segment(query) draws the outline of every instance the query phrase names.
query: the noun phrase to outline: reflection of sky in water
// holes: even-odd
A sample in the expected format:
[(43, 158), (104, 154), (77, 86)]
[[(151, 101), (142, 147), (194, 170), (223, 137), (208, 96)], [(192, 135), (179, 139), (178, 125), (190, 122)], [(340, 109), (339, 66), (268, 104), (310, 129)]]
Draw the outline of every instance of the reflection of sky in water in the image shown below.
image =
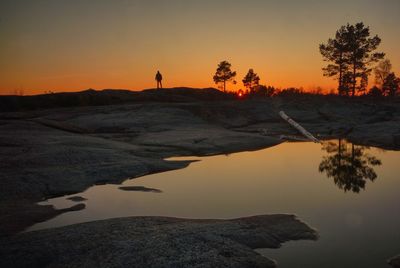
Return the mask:
[[(319, 230), (321, 238), (318, 242), (302, 241), (286, 243), (280, 250), (261, 249), (260, 252), (277, 259), (281, 267), (387, 267), (385, 259), (400, 253), (400, 197), (399, 193), (400, 183), (398, 176), (400, 172), (400, 152), (384, 151), (377, 149), (366, 149), (365, 152), (381, 160), (382, 165), (373, 167), (378, 177), (372, 182), (367, 180), (365, 187), (360, 193), (346, 192), (336, 187), (332, 178), (327, 178), (325, 173), (319, 173), (318, 168), (323, 156), (328, 154), (321, 150), (321, 145), (309, 143), (286, 143), (275, 147), (254, 152), (246, 152), (223, 156), (202, 157), (200, 162), (191, 163), (190, 168), (146, 176), (125, 182), (123, 186), (142, 186), (161, 190), (163, 193), (119, 190), (119, 185), (109, 185), (95, 186), (80, 194), (87, 199), (85, 210), (63, 214), (49, 221), (35, 225), (31, 230), (65, 225), (93, 220), (136, 215), (159, 215), (194, 218), (231, 218), (258, 214), (287, 213), (297, 214), (300, 218)], [(61, 197), (48, 201), (58, 208), (70, 206), (73, 202)]]

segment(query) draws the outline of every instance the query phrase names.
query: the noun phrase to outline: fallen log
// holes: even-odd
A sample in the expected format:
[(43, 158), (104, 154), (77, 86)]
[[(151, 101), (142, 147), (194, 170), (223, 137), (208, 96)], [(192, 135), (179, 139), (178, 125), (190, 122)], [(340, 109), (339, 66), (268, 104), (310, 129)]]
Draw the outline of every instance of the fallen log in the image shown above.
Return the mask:
[(279, 114), (282, 118), (295, 128), (302, 134), (307, 138), (312, 141), (316, 143), (321, 143), (321, 141), (316, 138), (309, 132), (305, 129), (303, 127), (288, 116), (286, 115), (284, 111), (280, 111)]

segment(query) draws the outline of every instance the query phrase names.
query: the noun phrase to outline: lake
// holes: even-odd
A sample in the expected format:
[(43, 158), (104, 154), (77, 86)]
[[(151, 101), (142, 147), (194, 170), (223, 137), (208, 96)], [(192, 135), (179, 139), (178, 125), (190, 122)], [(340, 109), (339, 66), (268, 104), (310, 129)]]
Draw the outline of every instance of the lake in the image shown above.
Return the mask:
[[(175, 161), (191, 159), (196, 160), (188, 168), (149, 175), (126, 181), (121, 185), (96, 185), (77, 195), (84, 197), (86, 206), (84, 210), (62, 214), (48, 221), (34, 225), (28, 230), (36, 230), (101, 219), (130, 216), (168, 216), (190, 218), (233, 218), (261, 214), (285, 213), (296, 214), (299, 218), (318, 230), (321, 238), (317, 241), (298, 241), (285, 243), (281, 249), (259, 249), (258, 252), (278, 261), (278, 267), (342, 267), (388, 267), (385, 260), (400, 253), (400, 152), (384, 150), (353, 145), (343, 140), (325, 141), (323, 145), (305, 142), (284, 143), (274, 147), (257, 151), (205, 157), (173, 158), (168, 160)], [(69, 207), (77, 203), (66, 199), (71, 196), (65, 196), (47, 200), (39, 204), (52, 204), (57, 208)], [(122, 191), (121, 186), (128, 188)]]

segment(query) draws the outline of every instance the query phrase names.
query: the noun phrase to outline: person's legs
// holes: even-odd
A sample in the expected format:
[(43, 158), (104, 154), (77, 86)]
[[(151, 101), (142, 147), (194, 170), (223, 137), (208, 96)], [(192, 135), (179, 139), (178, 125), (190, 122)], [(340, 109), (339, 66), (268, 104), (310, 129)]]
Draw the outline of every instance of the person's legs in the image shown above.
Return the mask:
[(162, 81), (160, 81), (160, 87), (162, 90)]
[(157, 81), (157, 89), (161, 88), (159, 87), (160, 83), (160, 82), (161, 81)]

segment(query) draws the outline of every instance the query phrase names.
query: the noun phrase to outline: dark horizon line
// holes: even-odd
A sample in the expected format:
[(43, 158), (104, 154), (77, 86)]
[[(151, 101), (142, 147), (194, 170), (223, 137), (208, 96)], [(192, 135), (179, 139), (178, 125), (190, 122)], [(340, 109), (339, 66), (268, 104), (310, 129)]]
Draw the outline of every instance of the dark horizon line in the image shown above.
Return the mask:
[[(77, 93), (88, 91), (95, 91), (99, 92), (108, 90), (121, 91), (140, 92), (148, 90), (157, 90), (157, 87), (138, 89), (116, 88), (108, 88), (98, 89), (94, 88), (80, 89), (69, 91), (64, 91), (41, 90), (45, 92), (33, 94), (24, 94), (25, 89), (13, 89), (14, 93), (4, 94), (0, 94), (0, 96), (34, 96), (54, 94)], [(222, 90), (216, 87), (201, 87), (179, 86), (174, 87), (167, 87), (161, 88), (161, 90), (168, 89), (214, 89), (222, 92)], [(294, 86), (284, 87), (277, 87), (270, 85), (265, 85), (265, 86), (274, 88), (278, 90), (293, 89), (298, 89), (305, 93), (311, 93), (312, 89), (307, 90), (302, 86), (298, 87)], [(313, 90), (317, 90), (321, 89), (322, 92), (326, 92), (328, 95), (330, 91), (337, 89), (331, 88), (327, 89), (319, 86), (315, 86)], [(236, 93), (241, 89), (229, 90), (228, 88), (227, 93)]]

